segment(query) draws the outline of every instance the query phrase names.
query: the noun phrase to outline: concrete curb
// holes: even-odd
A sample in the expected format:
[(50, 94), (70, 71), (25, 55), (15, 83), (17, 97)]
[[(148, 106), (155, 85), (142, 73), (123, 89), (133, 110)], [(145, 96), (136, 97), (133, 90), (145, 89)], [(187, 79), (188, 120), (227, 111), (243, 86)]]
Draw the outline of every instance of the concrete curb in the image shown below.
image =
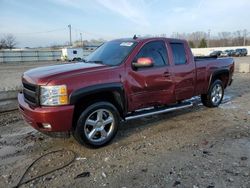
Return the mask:
[(0, 91), (0, 113), (3, 112), (4, 112), (17, 109), (18, 108), (17, 95), (19, 91), (20, 90), (13, 90), (9, 91)]

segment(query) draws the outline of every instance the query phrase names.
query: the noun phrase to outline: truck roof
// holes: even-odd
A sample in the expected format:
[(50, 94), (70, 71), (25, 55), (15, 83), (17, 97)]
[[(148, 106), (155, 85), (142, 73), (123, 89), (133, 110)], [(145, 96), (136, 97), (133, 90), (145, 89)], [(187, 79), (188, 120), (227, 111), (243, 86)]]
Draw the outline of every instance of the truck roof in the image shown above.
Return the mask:
[(172, 38), (160, 37), (137, 37), (136, 39), (130, 38), (123, 38), (112, 40), (113, 41), (128, 42), (145, 42), (157, 40), (165, 40), (173, 42), (183, 42), (186, 40)]

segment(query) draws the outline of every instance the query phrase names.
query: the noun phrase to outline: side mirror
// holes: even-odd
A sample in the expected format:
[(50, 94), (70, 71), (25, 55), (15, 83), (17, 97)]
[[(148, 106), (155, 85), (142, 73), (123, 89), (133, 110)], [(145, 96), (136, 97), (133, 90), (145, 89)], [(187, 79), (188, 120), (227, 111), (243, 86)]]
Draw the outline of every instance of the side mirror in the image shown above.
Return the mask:
[(137, 68), (141, 68), (152, 67), (153, 65), (153, 60), (150, 58), (146, 57), (144, 58), (138, 58), (137, 61), (132, 63), (133, 67)]

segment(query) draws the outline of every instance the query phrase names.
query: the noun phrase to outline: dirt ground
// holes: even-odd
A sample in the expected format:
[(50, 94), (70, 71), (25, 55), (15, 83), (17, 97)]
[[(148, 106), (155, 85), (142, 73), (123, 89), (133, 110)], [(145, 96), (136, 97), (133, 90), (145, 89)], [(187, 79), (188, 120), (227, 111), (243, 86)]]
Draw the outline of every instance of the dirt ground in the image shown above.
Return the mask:
[(190, 187), (194, 188), (233, 187), (250, 188), (250, 74), (243, 74), (235, 73), (233, 85), (226, 90), (226, 101), (218, 108), (210, 109), (198, 104), (192, 108), (122, 123), (119, 131), (113, 142), (107, 146), (99, 149), (92, 149), (81, 146), (72, 138), (68, 139), (51, 138), (36, 131), (23, 121), (18, 111), (0, 114), (0, 187), (12, 187), (16, 185), (27, 168), (37, 158), (49, 152), (64, 149), (65, 151), (50, 154), (37, 161), (25, 176), (23, 181), (33, 178), (57, 168), (61, 167), (72, 159), (71, 149), (76, 153), (76, 158), (70, 165), (41, 177), (21, 186), (22, 187), (124, 187)]

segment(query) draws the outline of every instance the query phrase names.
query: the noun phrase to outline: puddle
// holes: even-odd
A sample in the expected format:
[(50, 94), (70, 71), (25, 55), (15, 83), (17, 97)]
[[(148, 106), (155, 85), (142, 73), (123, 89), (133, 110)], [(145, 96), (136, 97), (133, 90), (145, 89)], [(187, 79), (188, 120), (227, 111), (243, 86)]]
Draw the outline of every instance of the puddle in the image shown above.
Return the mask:
[(233, 104), (233, 102), (229, 101), (229, 102), (221, 104), (219, 107), (219, 108), (226, 109), (237, 109), (240, 107), (237, 105)]
[(222, 103), (223, 104), (230, 102), (232, 100), (233, 96), (228, 95), (224, 95)]
[[(191, 102), (195, 105), (202, 106), (203, 104), (202, 105), (201, 100), (199, 96), (194, 96), (196, 97), (193, 97), (187, 100), (184, 101), (189, 102)], [(228, 103), (232, 101), (233, 97), (234, 96), (228, 95), (224, 95), (222, 102), (223, 103), (219, 106), (221, 106)]]

